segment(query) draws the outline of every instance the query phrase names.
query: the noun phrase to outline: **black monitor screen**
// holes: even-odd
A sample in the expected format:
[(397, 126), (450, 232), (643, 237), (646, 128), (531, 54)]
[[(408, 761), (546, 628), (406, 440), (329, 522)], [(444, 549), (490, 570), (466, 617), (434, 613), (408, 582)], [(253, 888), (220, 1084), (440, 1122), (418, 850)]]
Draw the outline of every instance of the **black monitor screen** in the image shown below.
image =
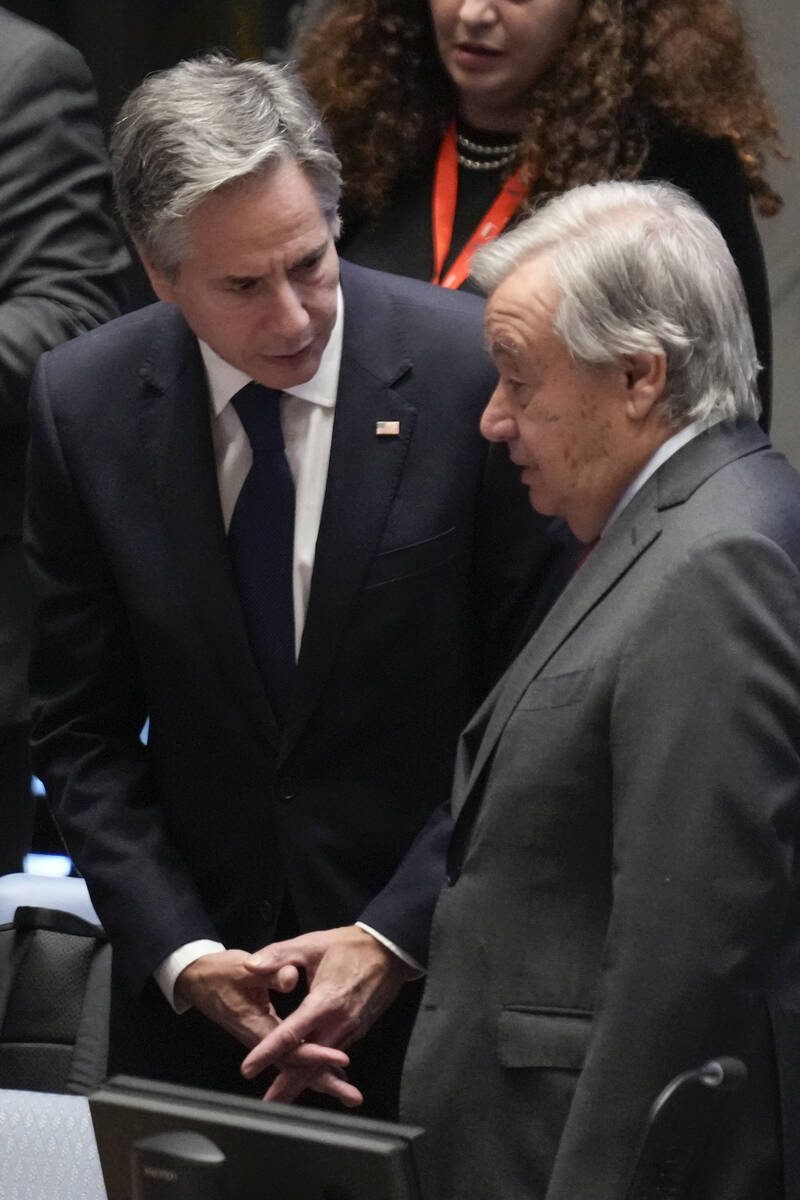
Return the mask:
[(423, 1132), (420, 1128), (361, 1118), (350, 1114), (295, 1107), (124, 1076), (114, 1076), (88, 1098), (108, 1200), (422, 1200), (412, 1144)]

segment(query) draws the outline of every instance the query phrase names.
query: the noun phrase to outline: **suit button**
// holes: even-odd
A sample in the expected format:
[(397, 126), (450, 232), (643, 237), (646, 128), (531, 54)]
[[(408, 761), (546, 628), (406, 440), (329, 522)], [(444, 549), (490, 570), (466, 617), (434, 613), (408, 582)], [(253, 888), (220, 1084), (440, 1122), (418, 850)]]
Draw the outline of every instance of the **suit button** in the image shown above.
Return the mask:
[(265, 924), (271, 925), (274, 919), (274, 907), (272, 903), (267, 900), (262, 900), (259, 904), (259, 912)]
[(284, 803), (289, 803), (295, 798), (297, 789), (297, 784), (294, 778), (290, 777), (284, 777), (276, 781), (276, 788), (278, 799)]
[(447, 885), (451, 887), (457, 883), (460, 875), (460, 871), (458, 868), (454, 868), (447, 873), (446, 878)]

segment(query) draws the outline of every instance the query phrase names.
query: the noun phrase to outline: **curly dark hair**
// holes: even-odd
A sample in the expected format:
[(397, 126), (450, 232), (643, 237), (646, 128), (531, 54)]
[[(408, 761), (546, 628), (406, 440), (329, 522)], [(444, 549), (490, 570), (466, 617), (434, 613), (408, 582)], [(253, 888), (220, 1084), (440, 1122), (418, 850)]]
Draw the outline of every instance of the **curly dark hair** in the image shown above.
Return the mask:
[[(778, 212), (783, 203), (763, 175), (765, 153), (780, 152), (778, 129), (759, 80), (740, 19), (727, 0), (585, 0), (572, 38), (531, 92), (528, 122), (522, 131), (522, 170), (529, 192), (558, 192), (589, 181), (636, 178), (648, 152), (647, 113), (658, 112), (675, 124), (705, 136), (729, 138), (737, 151), (756, 205), (765, 216)], [(427, 0), (332, 0), (319, 21), (300, 31), (295, 49), (299, 70), (321, 113), (343, 164), (346, 203), (356, 214), (375, 215), (384, 205), (408, 167), (432, 156), (455, 109), (454, 89), (439, 61)]]

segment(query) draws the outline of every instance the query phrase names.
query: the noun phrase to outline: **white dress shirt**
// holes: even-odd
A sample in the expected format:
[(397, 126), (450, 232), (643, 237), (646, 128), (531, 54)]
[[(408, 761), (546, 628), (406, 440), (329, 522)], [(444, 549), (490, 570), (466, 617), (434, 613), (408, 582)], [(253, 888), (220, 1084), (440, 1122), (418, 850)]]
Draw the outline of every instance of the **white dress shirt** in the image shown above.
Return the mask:
[[(296, 658), (299, 651), (308, 603), (315, 551), (327, 479), (342, 347), (343, 299), (339, 288), (335, 324), (316, 373), (309, 381), (283, 393), (281, 400), (281, 422), (286, 454), (295, 487), (295, 516), (293, 562), (293, 597)], [(213, 442), (220, 499), (225, 528), (227, 532), (239, 493), (252, 464), (253, 457), (249, 441), (231, 399), (250, 381), (248, 376), (222, 359), (205, 343), (199, 342), (209, 389)]]
[[(315, 553), (327, 479), (341, 359), (344, 312), (342, 292), (338, 289), (336, 322), (313, 379), (284, 392), (281, 398), (281, 422), (286, 455), (295, 486), (295, 517), (293, 559), (293, 599), (295, 638), (295, 657), (298, 657), (308, 604)], [(252, 449), (231, 399), (251, 381), (248, 376), (219, 357), (212, 348), (200, 340), (200, 346), (210, 398), (210, 415), (219, 494), (225, 528), (227, 532), (239, 493), (253, 462)], [(182, 970), (201, 956), (225, 949), (222, 944), (205, 938), (185, 944), (170, 954), (154, 971), (156, 981), (173, 1008), (179, 1013), (188, 1007), (175, 999), (173, 986)], [(420, 966), (381, 934), (361, 925), (417, 972)]]

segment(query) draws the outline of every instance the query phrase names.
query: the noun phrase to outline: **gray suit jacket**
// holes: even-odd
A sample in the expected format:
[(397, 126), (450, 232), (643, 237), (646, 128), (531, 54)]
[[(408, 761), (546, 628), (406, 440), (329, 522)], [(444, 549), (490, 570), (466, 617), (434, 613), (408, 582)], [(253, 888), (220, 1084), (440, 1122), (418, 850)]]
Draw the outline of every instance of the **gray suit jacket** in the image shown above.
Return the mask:
[[(434, 919), (427, 985), (406, 1064), (401, 1115), (427, 1127), (430, 1199), (623, 1200), (650, 1102), (674, 1075), (717, 1054), (740, 1054), (751, 1070), (748, 1086), (727, 1115), (724, 1144), (705, 1147), (693, 1200), (766, 1200), (799, 1195), (800, 933), (796, 849), (800, 801), (800, 479), (753, 424), (716, 426), (682, 449), (653, 476), (609, 530), (461, 737), (453, 794), (454, 826), (448, 877)], [(787, 1148), (781, 1162), (781, 1119)]]

